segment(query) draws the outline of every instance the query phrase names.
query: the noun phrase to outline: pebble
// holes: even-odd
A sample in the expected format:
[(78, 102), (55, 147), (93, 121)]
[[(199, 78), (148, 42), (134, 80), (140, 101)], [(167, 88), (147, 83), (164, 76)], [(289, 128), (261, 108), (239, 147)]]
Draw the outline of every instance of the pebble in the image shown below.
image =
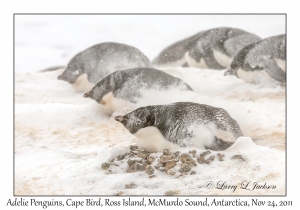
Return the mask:
[(142, 163), (142, 159), (140, 158), (135, 158), (131, 159), (127, 159), (129, 160), (127, 162), (129, 166), (133, 165), (135, 163)]
[(191, 164), (195, 166), (197, 165), (194, 159), (188, 154), (182, 154), (180, 157), (181, 162), (184, 163)]
[(106, 162), (101, 165), (101, 166), (103, 170), (107, 170), (110, 166), (110, 164)]
[(137, 187), (137, 185), (133, 183), (130, 184), (126, 185), (125, 184), (125, 189), (133, 189)]
[(167, 191), (166, 190), (165, 195), (170, 196), (176, 195), (180, 192), (178, 191)]
[(186, 163), (182, 163), (184, 164), (181, 164), (181, 166), (179, 170), (181, 172), (189, 172), (191, 169), (190, 165)]
[(146, 151), (142, 150), (143, 151), (138, 151), (137, 154), (138, 157), (145, 159), (150, 155), (150, 153)]
[(172, 157), (171, 155), (170, 155), (163, 155), (160, 157), (160, 161), (161, 163), (165, 163), (173, 158)]
[(115, 195), (119, 196), (124, 194), (124, 192), (122, 191), (119, 192)]
[(210, 162), (210, 161), (205, 159), (205, 158), (201, 156), (197, 158), (197, 162), (200, 164), (209, 164)]
[(180, 153), (180, 151), (177, 151), (173, 154), (176, 156), (178, 156)]
[(230, 159), (240, 159), (244, 161), (244, 160), (241, 155), (235, 155)]
[(169, 149), (164, 149), (163, 154), (164, 155), (171, 155), (171, 153)]
[(224, 161), (223, 157), (225, 157), (225, 155), (220, 153), (217, 153), (219, 161)]
[(130, 150), (137, 150), (138, 148), (138, 146), (130, 145)]
[(200, 154), (200, 157), (203, 157), (211, 153), (211, 151), (209, 150)]
[(148, 156), (147, 158), (147, 162), (148, 164), (152, 164), (155, 159), (156, 158), (152, 156)]
[(193, 157), (197, 157), (194, 155), (196, 154), (196, 150), (190, 150), (189, 153), (192, 154)]
[(132, 173), (140, 171), (145, 171), (145, 169), (147, 165), (145, 164), (140, 164), (136, 162), (130, 166), (127, 170), (127, 173)]
[(215, 156), (211, 156), (206, 160), (210, 161), (214, 161), (215, 160)]
[(169, 169), (167, 172), (168, 175), (172, 175), (172, 176), (176, 174), (176, 171), (173, 169)]
[(191, 174), (192, 175), (196, 174), (196, 171), (191, 171), (190, 175)]
[(125, 154), (121, 154), (117, 156), (117, 158), (118, 160), (122, 160), (131, 153), (123, 153)]
[(150, 175), (152, 175), (154, 173), (154, 169), (149, 165), (147, 165), (145, 169), (145, 172)]
[(175, 160), (171, 160), (167, 162), (165, 168), (165, 172), (166, 172), (170, 169), (174, 167), (176, 164)]

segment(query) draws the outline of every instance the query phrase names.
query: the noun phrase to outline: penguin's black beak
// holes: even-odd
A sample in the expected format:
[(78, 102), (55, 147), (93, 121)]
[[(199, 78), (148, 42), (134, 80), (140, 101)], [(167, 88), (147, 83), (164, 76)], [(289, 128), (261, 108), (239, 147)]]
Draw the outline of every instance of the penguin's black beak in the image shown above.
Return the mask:
[(58, 80), (62, 80), (63, 79), (63, 75), (59, 75), (57, 78)]
[(225, 71), (224, 76), (230, 75), (231, 74), (230, 70), (231, 72), (231, 69), (229, 69)]
[(124, 120), (124, 116), (116, 116), (114, 119), (119, 122), (122, 122)]
[(85, 98), (91, 97), (91, 93), (89, 92), (86, 93), (82, 96)]

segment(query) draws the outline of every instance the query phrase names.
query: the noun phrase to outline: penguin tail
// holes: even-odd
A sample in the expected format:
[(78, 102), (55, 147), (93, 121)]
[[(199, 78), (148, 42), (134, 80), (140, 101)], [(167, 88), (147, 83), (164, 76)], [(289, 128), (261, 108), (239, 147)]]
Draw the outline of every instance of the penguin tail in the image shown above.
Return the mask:
[(67, 67), (65, 66), (53, 66), (55, 67), (51, 67), (38, 71), (39, 72), (44, 72), (55, 71), (60, 69), (64, 69)]

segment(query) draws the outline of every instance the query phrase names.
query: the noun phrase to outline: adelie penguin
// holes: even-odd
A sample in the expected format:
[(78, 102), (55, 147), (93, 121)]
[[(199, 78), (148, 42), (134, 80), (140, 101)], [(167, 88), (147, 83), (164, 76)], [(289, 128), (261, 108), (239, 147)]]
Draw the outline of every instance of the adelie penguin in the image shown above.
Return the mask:
[(115, 72), (107, 76), (102, 79), (88, 92), (82, 96), (86, 98), (90, 98), (103, 105), (107, 112), (111, 113), (118, 109), (123, 107), (128, 106), (132, 103), (136, 103), (136, 99), (143, 96), (142, 95), (141, 91), (150, 89), (155, 90), (166, 90), (170, 88), (175, 88), (179, 90), (186, 91), (192, 91), (192, 88), (182, 80), (178, 78), (172, 76), (162, 71), (151, 68), (135, 68), (131, 69), (125, 70)]
[(105, 42), (91, 47), (79, 53), (72, 58), (64, 72), (58, 76), (58, 79), (66, 81), (72, 84), (75, 90), (82, 92), (86, 91), (90, 89), (101, 79), (105, 76), (109, 74), (118, 70), (122, 70), (137, 67), (150, 67), (150, 61), (141, 51), (134, 47), (127, 45), (118, 43), (110, 42)]
[(256, 83), (259, 76), (263, 74), (268, 76), (282, 83), (286, 83), (286, 70), (285, 66), (286, 56), (286, 35), (279, 35), (264, 39), (258, 42), (249, 45), (240, 50), (233, 60), (228, 71), (225, 72), (225, 75), (233, 75), (249, 83)]
[(221, 27), (200, 32), (195, 35), (183, 40), (179, 41), (163, 50), (153, 61), (152, 64), (155, 66), (187, 66), (199, 68), (218, 69), (224, 69), (229, 67), (231, 61), (234, 56), (240, 49), (249, 44), (260, 40), (260, 38), (254, 34), (245, 31), (240, 29), (225, 27)]
[(172, 104), (166, 105), (148, 106), (139, 108), (134, 111), (122, 116), (115, 117), (115, 120), (122, 123), (129, 131), (137, 137), (137, 144), (139, 147), (152, 152), (161, 151), (166, 148), (173, 150), (182, 147), (191, 146), (195, 146), (213, 150), (225, 150), (233, 144), (237, 138), (244, 136), (238, 124), (224, 109), (214, 107), (207, 105), (188, 102), (178, 102)]

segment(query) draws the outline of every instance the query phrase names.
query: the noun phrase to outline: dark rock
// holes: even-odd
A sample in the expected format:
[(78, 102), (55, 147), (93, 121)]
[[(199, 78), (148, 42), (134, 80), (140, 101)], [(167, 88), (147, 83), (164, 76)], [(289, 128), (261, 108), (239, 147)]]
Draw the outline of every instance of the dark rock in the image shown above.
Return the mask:
[(138, 148), (138, 146), (136, 146), (130, 145), (130, 150), (137, 150)]
[(135, 163), (142, 163), (142, 159), (140, 158), (135, 158), (133, 159), (129, 159), (127, 162), (129, 166), (130, 166)]
[(174, 167), (176, 164), (175, 160), (171, 160), (167, 162), (165, 168), (165, 172), (166, 172), (170, 169)]
[(189, 153), (194, 157), (195, 157), (196, 151), (197, 150), (190, 150)]
[(160, 157), (160, 161), (161, 163), (165, 163), (173, 158), (172, 157), (171, 155), (170, 155), (163, 155)]
[(243, 157), (240, 155), (235, 155), (230, 159), (240, 159), (244, 161)]
[(196, 171), (191, 171), (190, 175), (191, 174), (192, 175), (196, 174)]
[(214, 161), (215, 157), (216, 156), (211, 156), (206, 160), (213, 161)]
[(169, 169), (168, 171), (167, 169), (167, 174), (169, 175), (173, 175), (172, 176), (176, 174), (176, 171), (173, 169)]
[(203, 157), (211, 153), (211, 151), (209, 150), (200, 154), (200, 157)]
[(151, 154), (146, 151), (142, 150), (143, 151), (138, 151), (137, 154), (138, 157), (145, 159)]
[(191, 169), (190, 165), (186, 163), (183, 163), (183, 165), (182, 163), (179, 171), (182, 172), (189, 172)]
[(164, 149), (163, 154), (164, 155), (171, 155), (171, 153), (169, 149)]
[(147, 165), (145, 169), (145, 172), (150, 175), (152, 175), (154, 173), (154, 169), (149, 165)]
[(131, 153), (123, 153), (125, 154), (121, 154), (117, 156), (117, 158), (118, 160), (122, 160)]
[(208, 164), (211, 162), (207, 160), (203, 157), (201, 156), (197, 158), (197, 162), (200, 164)]
[(145, 164), (141, 164), (136, 162), (131, 165), (130, 166), (127, 170), (128, 173), (132, 173), (140, 171), (145, 171), (147, 165)]
[(110, 164), (106, 162), (101, 165), (101, 166), (103, 170), (107, 170), (110, 166)]
[(180, 152), (181, 151), (177, 151), (173, 154), (176, 156), (179, 156)]
[(220, 153), (217, 153), (219, 161), (224, 161), (223, 157), (225, 157), (225, 155)]
[(184, 163), (191, 164), (195, 166), (197, 165), (194, 159), (188, 154), (182, 154), (180, 157), (181, 162)]
[(180, 192), (178, 191), (167, 191), (166, 190), (165, 195), (170, 196), (176, 195)]
[(133, 189), (137, 187), (137, 185), (133, 183), (131, 183), (126, 185), (125, 184), (125, 189)]
[(152, 164), (155, 159), (156, 158), (152, 156), (148, 156), (147, 158), (147, 162), (148, 164)]

